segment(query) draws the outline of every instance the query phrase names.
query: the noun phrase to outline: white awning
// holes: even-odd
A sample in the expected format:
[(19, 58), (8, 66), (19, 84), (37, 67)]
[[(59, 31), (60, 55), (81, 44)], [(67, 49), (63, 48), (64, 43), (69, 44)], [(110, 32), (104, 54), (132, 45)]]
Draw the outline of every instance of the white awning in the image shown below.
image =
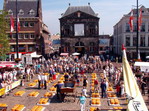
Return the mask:
[(69, 53), (62, 53), (59, 55), (64, 56), (68, 56)]
[(149, 62), (135, 62), (134, 66), (149, 66)]
[(74, 55), (79, 55), (81, 54), (76, 52), (71, 54), (73, 55), (76, 56)]

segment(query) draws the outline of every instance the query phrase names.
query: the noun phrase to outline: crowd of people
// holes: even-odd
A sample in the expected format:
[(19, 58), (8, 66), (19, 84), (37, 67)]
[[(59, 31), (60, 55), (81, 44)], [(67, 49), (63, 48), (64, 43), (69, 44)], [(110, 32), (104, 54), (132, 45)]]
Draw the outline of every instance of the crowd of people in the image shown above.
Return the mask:
[[(33, 61), (33, 65), (24, 65), (24, 67), (16, 69), (14, 69), (10, 71), (5, 70), (0, 70), (0, 88), (6, 87), (7, 84), (9, 84), (18, 79), (21, 79), (21, 85), (24, 86), (24, 82), (26, 81), (30, 81), (34, 76), (37, 76), (38, 80), (38, 88), (41, 89), (41, 84), (44, 84), (44, 89), (48, 89), (47, 88), (46, 80), (55, 80), (56, 78), (56, 73), (64, 74), (65, 72), (65, 77), (64, 75), (65, 81), (66, 81), (70, 80), (75, 81), (78, 86), (81, 85), (80, 83), (82, 80), (82, 86), (83, 86), (82, 90), (82, 94), (86, 97), (88, 96), (87, 91), (88, 79), (86, 75), (86, 73), (99, 72), (103, 73), (103, 79), (100, 78), (95, 80), (94, 85), (95, 83), (95, 91), (99, 91), (99, 88), (101, 88), (101, 97), (103, 98), (107, 97), (107, 89), (109, 85), (109, 83), (116, 87), (116, 92), (118, 97), (123, 97), (125, 93), (124, 88), (124, 83), (122, 77), (122, 67), (118, 67), (114, 66), (112, 62), (108, 61), (102, 61), (99, 57), (95, 57), (91, 56), (88, 58), (83, 57), (79, 59), (77, 56), (69, 56), (65, 57), (58, 57), (54, 59), (42, 60), (44, 59), (35, 60)], [(136, 79), (141, 90), (143, 95), (146, 95), (145, 88), (148, 87), (148, 94), (149, 92), (148, 79), (145, 78), (147, 77), (149, 73), (145, 72), (141, 74), (141, 76)], [(82, 104), (85, 102), (82, 102), (82, 98), (85, 100), (83, 96), (81, 99), (80, 97), (80, 103)], [(57, 85), (57, 89), (58, 93), (61, 86)], [(135, 74), (138, 71), (134, 70), (134, 69), (133, 65), (132, 68)], [(43, 73), (49, 73), (49, 75), (43, 75)]]

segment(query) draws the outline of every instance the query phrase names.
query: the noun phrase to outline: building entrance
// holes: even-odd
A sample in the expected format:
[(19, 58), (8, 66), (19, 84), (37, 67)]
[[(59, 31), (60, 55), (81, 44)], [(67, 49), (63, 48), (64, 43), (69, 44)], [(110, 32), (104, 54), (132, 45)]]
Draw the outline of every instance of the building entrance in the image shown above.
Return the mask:
[(75, 45), (75, 52), (77, 52), (81, 54), (82, 55), (84, 55), (85, 51), (84, 43), (82, 42), (77, 42)]

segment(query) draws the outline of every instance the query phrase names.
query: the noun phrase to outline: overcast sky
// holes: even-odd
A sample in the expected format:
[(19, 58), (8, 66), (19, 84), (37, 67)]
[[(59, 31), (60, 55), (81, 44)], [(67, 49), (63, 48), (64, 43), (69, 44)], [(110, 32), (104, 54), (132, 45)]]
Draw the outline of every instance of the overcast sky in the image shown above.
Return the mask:
[[(123, 16), (125, 14), (129, 13), (132, 8), (135, 8), (137, 0), (42, 0), (42, 4), (43, 18), (45, 24), (48, 25), (49, 29), (49, 31), (53, 34), (59, 33), (59, 19), (61, 16), (61, 14), (65, 12), (69, 5), (70, 2), (71, 6), (83, 6), (88, 5), (89, 2), (90, 4), (90, 5), (95, 12), (96, 13), (98, 13), (98, 17), (100, 18), (99, 25), (99, 30), (100, 34), (108, 34), (112, 35), (113, 33), (113, 27)], [(149, 8), (149, 0), (139, 0), (139, 5), (143, 5), (147, 8)], [(0, 9), (4, 8), (3, 7), (3, 2), (0, 2)], [(1, 1), (3, 1), (4, 0), (0, 0)]]

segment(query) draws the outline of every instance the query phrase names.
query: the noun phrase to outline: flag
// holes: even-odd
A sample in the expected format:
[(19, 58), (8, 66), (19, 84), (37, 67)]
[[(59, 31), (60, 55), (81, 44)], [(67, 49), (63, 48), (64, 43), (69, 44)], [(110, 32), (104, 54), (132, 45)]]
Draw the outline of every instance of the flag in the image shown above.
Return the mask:
[(133, 16), (133, 10), (131, 10), (131, 12), (129, 20), (130, 30), (133, 31), (133, 21), (134, 17)]
[(125, 91), (129, 101), (128, 104), (127, 110), (130, 111), (148, 111), (147, 107), (142, 96), (137, 83), (134, 75), (127, 59), (126, 52), (126, 48), (125, 50), (124, 46), (122, 46), (123, 54), (123, 71), (124, 83)]
[(142, 23), (142, 8), (140, 8), (139, 13), (138, 26), (138, 30), (140, 31)]
[(11, 14), (10, 21), (10, 31), (11, 35), (14, 30), (14, 20), (12, 15)]
[(18, 31), (19, 33), (20, 29), (20, 25), (19, 16), (17, 19)]

